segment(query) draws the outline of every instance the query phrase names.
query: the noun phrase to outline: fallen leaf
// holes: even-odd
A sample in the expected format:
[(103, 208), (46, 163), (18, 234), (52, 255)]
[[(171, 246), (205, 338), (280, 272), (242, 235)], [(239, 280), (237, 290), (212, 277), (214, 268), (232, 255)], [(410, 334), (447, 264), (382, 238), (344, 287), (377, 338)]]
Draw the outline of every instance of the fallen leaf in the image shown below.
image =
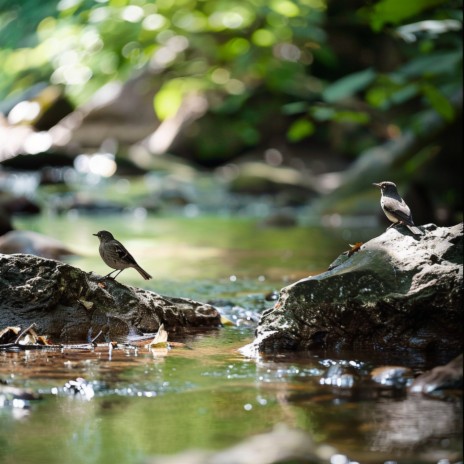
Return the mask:
[(164, 328), (164, 324), (161, 324), (154, 338), (150, 344), (147, 346), (150, 348), (163, 348), (168, 347), (168, 342), (167, 344), (168, 337), (168, 333)]
[(90, 310), (93, 307), (94, 303), (89, 301), (83, 300), (85, 299), (80, 298), (79, 300), (78, 298), (78, 302), (83, 305), (86, 310)]
[(38, 343), (38, 339), (39, 337), (35, 330), (34, 331), (33, 327), (35, 324), (33, 324), (22, 334), (21, 338), (18, 342), (18, 344), (23, 345), (33, 345)]
[(351, 249), (347, 251), (348, 256), (350, 256), (354, 254), (356, 252), (360, 251), (361, 247), (363, 244), (363, 242), (357, 242), (354, 244), (350, 244)]
[(44, 345), (46, 346), (53, 345), (53, 342), (52, 344), (47, 336), (42, 335), (37, 337), (37, 344)]
[(33, 334), (29, 333), (25, 333), (21, 338), (18, 343), (20, 345), (35, 345), (37, 342), (37, 336)]
[(235, 326), (236, 324), (226, 317), (222, 315), (221, 316), (221, 324), (224, 326)]
[(21, 329), (20, 327), (13, 326), (9, 326), (0, 331), (0, 344), (3, 344), (10, 343), (14, 342), (20, 333)]

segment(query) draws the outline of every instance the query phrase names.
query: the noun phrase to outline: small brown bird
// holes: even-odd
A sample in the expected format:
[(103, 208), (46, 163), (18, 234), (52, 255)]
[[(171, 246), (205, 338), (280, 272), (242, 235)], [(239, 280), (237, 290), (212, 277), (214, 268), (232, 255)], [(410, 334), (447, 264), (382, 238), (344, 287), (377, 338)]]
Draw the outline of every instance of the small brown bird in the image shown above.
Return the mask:
[(392, 223), (387, 229), (396, 225), (401, 224), (405, 225), (414, 235), (421, 235), (424, 233), (414, 224), (409, 207), (398, 193), (396, 185), (392, 182), (388, 181), (384, 181), (380, 183), (373, 183), (373, 185), (381, 189), (381, 199), (380, 201), (382, 209), (386, 216)]
[(117, 240), (113, 236), (110, 232), (103, 230), (93, 235), (98, 237), (100, 241), (99, 252), (102, 259), (108, 266), (115, 269), (104, 277), (109, 277), (116, 271), (120, 271), (112, 278), (114, 279), (125, 269), (132, 267), (138, 271), (146, 281), (152, 278), (148, 273), (139, 266), (133, 257), (123, 245)]

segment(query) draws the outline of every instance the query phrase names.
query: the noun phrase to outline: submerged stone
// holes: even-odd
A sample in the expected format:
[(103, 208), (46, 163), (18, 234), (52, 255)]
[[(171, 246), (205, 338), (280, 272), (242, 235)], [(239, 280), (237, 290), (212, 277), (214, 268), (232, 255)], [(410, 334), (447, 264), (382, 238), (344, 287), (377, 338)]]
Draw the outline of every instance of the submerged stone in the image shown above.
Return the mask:
[(409, 390), (413, 393), (420, 393), (431, 394), (436, 391), (450, 389), (458, 389), (462, 391), (463, 383), (463, 355), (461, 354), (445, 365), (436, 367), (430, 370), (425, 372), (415, 379)]

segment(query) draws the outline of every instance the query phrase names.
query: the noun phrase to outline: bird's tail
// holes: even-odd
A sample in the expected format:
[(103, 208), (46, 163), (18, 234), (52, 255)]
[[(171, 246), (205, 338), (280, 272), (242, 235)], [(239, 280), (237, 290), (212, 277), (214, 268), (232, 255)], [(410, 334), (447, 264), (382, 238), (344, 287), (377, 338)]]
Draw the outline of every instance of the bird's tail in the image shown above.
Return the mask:
[(411, 232), (415, 235), (422, 235), (425, 233), (418, 228), (418, 227), (410, 225), (406, 225)]
[(139, 266), (135, 267), (135, 268), (141, 275), (145, 280), (148, 280), (152, 278), (152, 276), (150, 275)]

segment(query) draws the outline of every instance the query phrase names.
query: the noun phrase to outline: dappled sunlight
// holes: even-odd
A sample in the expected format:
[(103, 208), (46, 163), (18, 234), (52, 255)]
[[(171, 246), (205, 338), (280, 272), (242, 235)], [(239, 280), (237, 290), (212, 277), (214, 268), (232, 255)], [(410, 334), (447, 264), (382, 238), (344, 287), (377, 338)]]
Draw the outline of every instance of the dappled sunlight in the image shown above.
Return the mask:
[[(396, 181), (422, 230), (436, 230), (462, 222), (462, 3), (427, 0), (360, 2), (315, 0), (25, 0), (3, 2), (0, 13), (0, 242), (6, 327), (0, 327), (0, 461), (9, 464), (134, 464), (177, 460), (177, 452), (204, 462), (254, 456), (242, 450), (254, 442), (260, 458), (291, 444), (291, 430), (304, 438), (302, 459), (333, 464), (456, 463), (462, 456), (462, 392), (444, 388), (433, 399), (409, 387), (415, 376), (444, 360), (457, 345), (446, 346), (452, 322), (446, 330), (435, 327), (438, 316), (427, 307), (419, 308), (423, 318), (409, 318), (402, 294), (422, 281), (430, 265), (445, 273), (444, 236), (420, 264), (418, 279), (401, 278), (401, 269), (412, 265), (417, 242), (404, 236), (405, 251), (390, 254), (387, 269), (369, 251), (381, 237), (403, 233), (388, 226), (372, 182)], [(324, 277), (367, 261), (385, 270), (386, 281), (354, 274), (355, 285), (324, 285)], [(455, 315), (454, 301), (436, 278), (424, 287), (424, 295)], [(99, 253), (99, 231), (109, 231), (124, 247), (113, 244)], [(83, 345), (53, 344), (65, 341), (77, 332)], [(375, 339), (374, 350), (363, 349), (364, 337)], [(366, 318), (351, 310), (366, 301)], [(309, 281), (319, 292), (298, 293)], [(390, 289), (385, 300), (373, 293), (378, 288)], [(400, 315), (415, 329), (401, 330)], [(419, 329), (429, 312), (434, 323)], [(266, 345), (262, 333), (271, 319)], [(462, 369), (451, 373), (462, 380)], [(382, 332), (376, 339), (370, 327)]]
[(81, 174), (87, 174), (89, 173), (104, 177), (110, 177), (115, 174), (117, 166), (113, 155), (109, 153), (97, 153), (90, 155), (78, 155), (74, 162), (74, 166), (77, 172)]

